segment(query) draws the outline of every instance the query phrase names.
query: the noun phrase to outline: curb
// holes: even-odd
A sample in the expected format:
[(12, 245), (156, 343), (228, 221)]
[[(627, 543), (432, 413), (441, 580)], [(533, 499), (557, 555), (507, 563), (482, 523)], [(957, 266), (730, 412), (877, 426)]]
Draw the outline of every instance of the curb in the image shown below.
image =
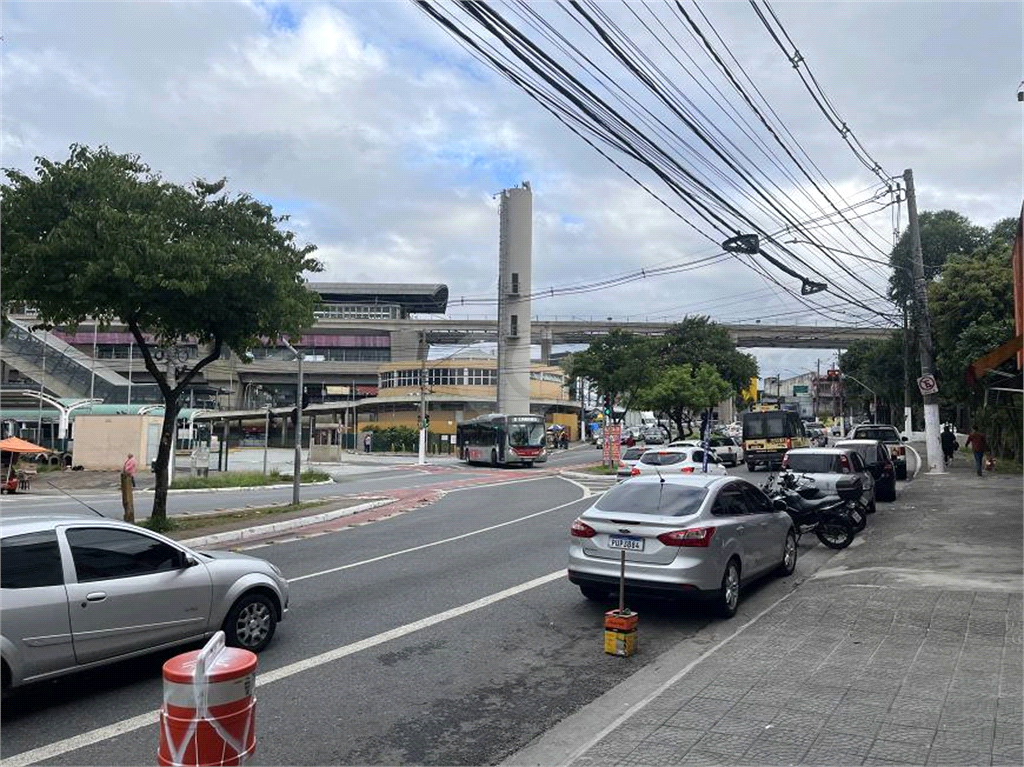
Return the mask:
[(577, 479), (581, 479), (602, 481), (606, 481), (612, 484), (616, 484), (617, 478), (616, 476), (595, 474), (568, 470), (559, 470), (558, 475)]
[(275, 533), (318, 524), (390, 504), (395, 502), (391, 497), (350, 507), (308, 516), (246, 528), (176, 541), (180, 544), (194, 548), (228, 542), (240, 542)]

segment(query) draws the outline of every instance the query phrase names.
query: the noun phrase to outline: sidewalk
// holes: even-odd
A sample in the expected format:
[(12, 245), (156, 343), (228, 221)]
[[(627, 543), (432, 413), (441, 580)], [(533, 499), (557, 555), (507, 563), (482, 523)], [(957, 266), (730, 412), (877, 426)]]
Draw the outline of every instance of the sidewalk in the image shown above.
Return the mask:
[(894, 504), (881, 504), (856, 544), (833, 558), (809, 580), (743, 626), (714, 625), (711, 638), (693, 661), (658, 658), (662, 681), (611, 724), (574, 740), (548, 733), (506, 764), (551, 763), (583, 765), (812, 765), (905, 764), (1022, 765), (1022, 477), (990, 474), (976, 478), (970, 461), (960, 455), (945, 476), (920, 475)]

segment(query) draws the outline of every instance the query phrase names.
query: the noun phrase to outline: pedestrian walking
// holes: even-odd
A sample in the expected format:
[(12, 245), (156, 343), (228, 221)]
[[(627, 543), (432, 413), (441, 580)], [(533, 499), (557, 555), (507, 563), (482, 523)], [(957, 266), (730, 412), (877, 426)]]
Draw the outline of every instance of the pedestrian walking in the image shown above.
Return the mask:
[(568, 449), (569, 445), (569, 438), (567, 429), (561, 432), (560, 438), (561, 448), (564, 449)]
[(123, 465), (123, 473), (129, 477), (132, 488), (136, 487), (135, 475), (137, 468), (137, 462), (132, 453), (129, 453)]
[(977, 425), (974, 425), (966, 441), (966, 446), (968, 446), (973, 450), (975, 461), (977, 476), (983, 476), (984, 461), (985, 455), (988, 451), (987, 443), (984, 434), (979, 431)]
[(941, 435), (941, 445), (944, 457), (944, 463), (949, 464), (959, 446), (954, 433), (950, 424), (946, 424), (945, 428)]
[(364, 448), (364, 452), (368, 454), (371, 453), (372, 441), (372, 433), (368, 432), (364, 437), (363, 444)]

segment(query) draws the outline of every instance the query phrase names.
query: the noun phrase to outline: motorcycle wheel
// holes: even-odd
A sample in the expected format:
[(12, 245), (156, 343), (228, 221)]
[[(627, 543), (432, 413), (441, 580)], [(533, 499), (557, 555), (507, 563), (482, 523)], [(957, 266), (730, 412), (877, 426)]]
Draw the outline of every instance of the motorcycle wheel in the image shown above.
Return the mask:
[(833, 518), (821, 522), (814, 531), (816, 535), (823, 545), (829, 548), (839, 550), (846, 548), (852, 543), (856, 534), (851, 524), (845, 520)]

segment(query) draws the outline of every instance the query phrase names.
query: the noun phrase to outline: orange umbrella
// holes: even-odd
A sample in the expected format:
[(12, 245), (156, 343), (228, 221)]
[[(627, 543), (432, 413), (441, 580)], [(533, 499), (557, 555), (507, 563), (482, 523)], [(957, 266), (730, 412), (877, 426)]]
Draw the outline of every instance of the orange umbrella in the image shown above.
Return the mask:
[(50, 450), (17, 437), (10, 437), (0, 441), (0, 451), (27, 453), (51, 452)]

